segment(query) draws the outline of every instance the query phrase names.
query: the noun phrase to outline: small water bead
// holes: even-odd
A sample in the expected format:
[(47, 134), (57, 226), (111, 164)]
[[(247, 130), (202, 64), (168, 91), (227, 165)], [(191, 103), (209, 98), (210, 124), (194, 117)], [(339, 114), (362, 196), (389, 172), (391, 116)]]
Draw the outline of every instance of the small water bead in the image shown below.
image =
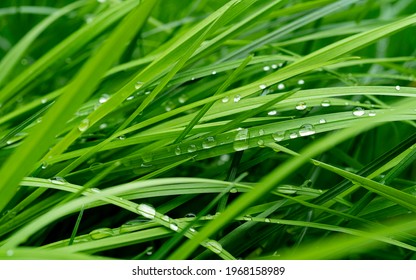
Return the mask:
[(264, 147), (265, 142), (263, 141), (265, 140), (259, 139), (257, 142), (258, 146), (260, 147)]
[(102, 191), (100, 189), (96, 188), (91, 188), (90, 191), (94, 193), (99, 193)]
[(265, 134), (265, 131), (262, 129), (261, 128), (258, 132), (259, 135), (261, 136)]
[(214, 253), (216, 254), (220, 254), (223, 250), (222, 245), (218, 242), (214, 240), (208, 240), (203, 243), (204, 247), (205, 247), (210, 250)]
[(274, 133), (273, 132), (272, 136), (274, 140), (278, 142), (284, 140), (285, 136), (285, 132), (283, 131), (279, 131)]
[(238, 191), (238, 189), (234, 187), (232, 188), (231, 188), (229, 192), (232, 193), (237, 193)]
[(145, 154), (142, 156), (143, 161), (145, 162), (149, 162), (153, 160), (153, 154), (149, 153)]
[(189, 227), (189, 231), (193, 233), (197, 232), (196, 231), (192, 226), (190, 229)]
[(216, 75), (218, 73), (216, 71), (212, 71), (211, 73), (212, 75)]
[(89, 235), (92, 238), (90, 239), (96, 240), (108, 237), (113, 236), (113, 230), (109, 228), (100, 228), (102, 229), (97, 229), (90, 232)]
[(233, 147), (235, 151), (239, 151), (247, 149), (249, 146), (249, 141), (248, 143), (249, 137), (249, 133), (248, 129), (243, 129), (239, 130), (235, 137), (233, 145)]
[(276, 110), (272, 110), (268, 112), (269, 117), (270, 116), (273, 116), (277, 114), (277, 111)]
[(262, 84), (258, 86), (260, 87), (259, 88), (263, 90), (267, 88), (267, 86), (268, 85)]
[(125, 135), (121, 135), (117, 138), (120, 140), (125, 140), (126, 138), (126, 136)]
[(140, 81), (139, 81), (135, 83), (135, 88), (136, 90), (140, 89), (143, 85), (144, 83)]
[(296, 110), (305, 110), (307, 107), (306, 103), (304, 102), (299, 102), (295, 107)]
[(207, 137), (203, 140), (202, 145), (203, 148), (206, 149), (214, 147), (217, 145), (217, 141), (216, 140), (213, 136), (208, 136), (210, 137)]
[(90, 123), (89, 119), (83, 119), (80, 123), (78, 127), (78, 130), (81, 132), (85, 132), (89, 127)]
[(166, 215), (163, 215), (161, 219), (163, 220), (161, 221), (164, 221), (168, 223), (170, 222), (170, 217)]
[(265, 71), (269, 71), (270, 70), (270, 66), (264, 66), (263, 69)]
[(178, 102), (182, 104), (186, 102), (188, 99), (187, 95), (183, 94), (179, 96), (178, 101)]
[(178, 231), (179, 229), (178, 225), (174, 223), (171, 223), (169, 226), (170, 229), (174, 231)]
[(102, 123), (101, 125), (100, 123), (99, 129), (102, 129), (100, 130), (107, 128), (108, 126), (108, 124), (106, 123)]
[(298, 134), (295, 132), (293, 132), (289, 134), (289, 138), (292, 139), (294, 139), (298, 137)]
[(266, 223), (270, 223), (272, 221), (268, 218), (264, 218), (266, 219), (264, 220)]
[(110, 97), (108, 94), (103, 94), (99, 99), (99, 103), (103, 104), (103, 103), (107, 102)]
[(11, 249), (10, 249), (6, 251), (6, 255), (9, 257), (10, 257), (14, 255), (14, 251)]
[(396, 85), (395, 88), (397, 91), (400, 91), (401, 87), (398, 85)]
[(180, 147), (178, 145), (175, 149), (175, 153), (176, 155), (180, 155), (182, 152)]
[(193, 213), (187, 213), (186, 215), (185, 213), (185, 218), (194, 218), (197, 216)]
[(57, 185), (63, 185), (68, 182), (63, 178), (61, 177), (53, 177), (49, 179), (50, 182)]
[(377, 116), (376, 115), (376, 111), (372, 110), (371, 111), (370, 110), (368, 115), (371, 117)]
[(364, 115), (365, 114), (365, 110), (364, 109), (360, 107), (356, 107), (356, 109), (355, 107), (352, 113), (353, 115), (359, 117)]
[(279, 83), (281, 84), (278, 84), (277, 88), (280, 90), (281, 90), (285, 89), (285, 85), (283, 83)]
[(97, 0), (98, 3), (105, 3), (107, 1), (105, 0)]
[(273, 69), (277, 69), (279, 67), (275, 64), (272, 64), (271, 67)]
[(321, 106), (324, 107), (329, 107), (331, 105), (330, 100), (324, 100), (321, 102)]
[(325, 119), (321, 119), (320, 118), (319, 123), (322, 124), (326, 123), (326, 120)]
[(300, 85), (306, 84), (304, 83), (306, 82), (302, 79), (298, 80), (297, 84)]
[(144, 217), (150, 219), (154, 219), (156, 214), (156, 212), (155, 208), (149, 205), (145, 204), (139, 204), (137, 207), (137, 212)]
[(41, 167), (41, 169), (46, 169), (47, 168), (49, 164), (46, 162), (42, 162)]
[(153, 246), (149, 246), (146, 250), (146, 255), (148, 255), (149, 256), (153, 254), (153, 250), (154, 250)]
[(311, 124), (305, 124), (301, 126), (299, 130), (299, 135), (303, 137), (312, 135), (316, 133), (314, 126)]
[(241, 99), (241, 96), (239, 95), (235, 95), (233, 101), (234, 99), (234, 103), (238, 103)]
[(252, 219), (251, 215), (245, 215), (243, 218), (243, 220), (247, 221), (251, 221)]
[(169, 101), (168, 101), (164, 103), (164, 107), (165, 111), (169, 112), (170, 111), (175, 108), (173, 107), (175, 106), (173, 102)]
[(41, 103), (43, 104), (47, 103), (48, 99), (47, 98), (43, 98), (42, 100), (41, 98)]
[(194, 152), (198, 149), (197, 148), (195, 144), (191, 144), (190, 146), (189, 144), (187, 151), (190, 153)]
[(229, 101), (229, 97), (225, 97), (222, 99), (222, 103), (227, 103)]

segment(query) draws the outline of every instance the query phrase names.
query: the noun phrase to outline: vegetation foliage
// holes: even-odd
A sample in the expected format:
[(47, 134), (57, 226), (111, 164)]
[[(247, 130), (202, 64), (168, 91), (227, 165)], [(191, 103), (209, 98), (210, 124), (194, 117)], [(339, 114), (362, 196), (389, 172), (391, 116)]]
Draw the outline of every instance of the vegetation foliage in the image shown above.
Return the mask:
[(18, 1), (4, 0), (0, 5), (0, 259), (406, 259), (416, 259), (416, 97), (416, 29), (416, 3), (411, 0), (311, 0), (229, 0), (164, 1), (150, 0), (64, 0)]

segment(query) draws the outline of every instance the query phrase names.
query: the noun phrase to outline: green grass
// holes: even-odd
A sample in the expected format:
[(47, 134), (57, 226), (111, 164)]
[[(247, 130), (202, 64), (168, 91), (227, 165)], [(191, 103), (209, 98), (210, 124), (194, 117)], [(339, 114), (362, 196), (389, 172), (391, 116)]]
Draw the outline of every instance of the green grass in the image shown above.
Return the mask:
[(416, 259), (416, 151), (416, 57), (415, 48), (416, 4), (412, 1), (358, 1), (354, 0), (278, 1), (231, 0), (165, 1), (147, 0), (57, 1), (8, 1), (0, 3), (0, 259)]

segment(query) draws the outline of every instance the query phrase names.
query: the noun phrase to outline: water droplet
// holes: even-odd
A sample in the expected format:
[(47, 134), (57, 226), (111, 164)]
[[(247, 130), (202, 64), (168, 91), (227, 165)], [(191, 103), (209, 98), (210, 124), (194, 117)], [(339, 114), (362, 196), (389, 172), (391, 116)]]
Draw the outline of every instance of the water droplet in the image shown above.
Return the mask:
[(170, 217), (166, 215), (164, 215), (163, 217), (162, 215), (162, 219), (161, 217), (162, 221), (164, 221), (168, 223), (170, 222)]
[(150, 219), (154, 219), (156, 214), (156, 212), (155, 208), (149, 205), (145, 204), (139, 204), (137, 207), (137, 212), (144, 217)]
[(216, 75), (218, 73), (216, 71), (212, 71), (211, 73), (212, 75)]
[(295, 107), (296, 110), (305, 110), (307, 107), (306, 103), (304, 102), (299, 102)]
[(97, 229), (90, 232), (89, 235), (91, 239), (95, 240), (104, 238), (108, 237), (113, 236), (113, 230), (109, 228), (100, 228), (102, 229)]
[(272, 136), (274, 140), (278, 142), (284, 140), (285, 136), (285, 132), (283, 131), (279, 131), (274, 133), (273, 132)]
[(194, 152), (198, 149), (197, 148), (195, 144), (191, 144), (190, 146), (189, 144), (187, 151), (190, 153)]
[(269, 117), (270, 116), (273, 116), (277, 114), (277, 111), (276, 110), (272, 110), (268, 112)]
[(220, 158), (221, 161), (226, 162), (230, 160), (230, 155), (228, 154), (223, 154), (225, 155), (221, 155)]
[(236, 103), (240, 101), (241, 97), (240, 95), (235, 95), (233, 101), (234, 99), (234, 103)]
[(261, 128), (258, 132), (259, 135), (261, 136), (265, 134), (265, 131), (262, 129)]
[(212, 136), (208, 136), (210, 137), (205, 138), (202, 143), (202, 147), (205, 149), (211, 148), (215, 146), (216, 146), (217, 143), (215, 138)]
[(50, 182), (57, 185), (63, 185), (68, 182), (63, 178), (61, 177), (53, 177), (49, 179)]
[(243, 218), (243, 220), (247, 221), (251, 221), (252, 219), (251, 215), (245, 215)]
[(153, 160), (153, 154), (149, 153), (142, 155), (142, 158), (144, 162), (149, 162)]
[(99, 128), (102, 129), (104, 129), (108, 127), (108, 124), (107, 123), (104, 123), (100, 124)]
[(103, 104), (103, 103), (107, 102), (110, 97), (108, 94), (103, 94), (99, 99), (99, 103)]
[(372, 110), (370, 110), (368, 115), (371, 117), (377, 116), (376, 115), (376, 111)]
[(41, 101), (42, 105), (43, 104), (47, 103), (48, 99), (46, 98), (42, 98)]
[(46, 162), (42, 162), (41, 167), (41, 169), (46, 169), (47, 168), (49, 164)]
[(190, 229), (189, 227), (189, 231), (193, 233), (197, 232), (196, 231), (192, 226)]
[(174, 223), (171, 223), (169, 226), (170, 229), (174, 231), (178, 231), (179, 229), (178, 225)]
[(232, 193), (237, 193), (238, 191), (238, 189), (234, 187), (232, 188), (231, 188), (229, 192)]
[(105, 3), (107, 1), (105, 0), (97, 0), (98, 3)]
[(280, 91), (281, 90), (285, 89), (285, 85), (283, 83), (279, 83), (277, 87)]
[(126, 98), (128, 99), (125, 100), (129, 101), (133, 99), (134, 99), (134, 95), (132, 95)]
[(264, 140), (260, 139), (257, 141), (258, 146), (260, 147), (264, 147), (264, 142), (265, 144)]
[(146, 250), (146, 255), (150, 256), (151, 255), (153, 254), (153, 248), (154, 250), (153, 246), (149, 246)]
[(120, 140), (125, 140), (126, 138), (126, 136), (125, 135), (121, 135), (117, 138)]
[(268, 85), (262, 84), (258, 86), (260, 87), (259, 88), (263, 90), (267, 88), (267, 86)]
[(99, 193), (102, 191), (100, 189), (96, 188), (91, 188), (90, 191), (94, 193)]
[(321, 106), (324, 107), (329, 107), (331, 105), (330, 100), (324, 100), (321, 102)]
[(321, 119), (320, 118), (319, 123), (322, 124), (326, 123), (326, 120), (325, 119)]
[(263, 69), (265, 71), (269, 71), (270, 70), (270, 66), (264, 66)]
[(272, 64), (271, 67), (273, 69), (277, 69), (279, 67), (275, 64)]
[(178, 102), (182, 104), (185, 103), (188, 99), (187, 95), (185, 94), (183, 94), (179, 96), (178, 101)]
[(289, 138), (292, 139), (294, 139), (298, 137), (298, 134), (296, 132), (292, 132), (289, 134)]
[(268, 218), (264, 218), (266, 219), (264, 220), (266, 223), (270, 223), (272, 221)]
[(191, 77), (191, 80), (194, 81), (195, 79), (195, 77)]
[(398, 91), (402, 88), (398, 85), (396, 85), (395, 89)]
[(174, 103), (172, 101), (168, 101), (164, 103), (164, 107), (167, 112), (171, 111), (174, 107)]
[(85, 132), (89, 127), (90, 123), (89, 119), (83, 119), (80, 123), (78, 127), (79, 131), (81, 132)]
[(306, 82), (302, 79), (301, 79), (300, 80), (299, 79), (297, 83), (298, 85), (302, 85)]
[(193, 213), (187, 213), (185, 216), (185, 218), (194, 218), (197, 216)]
[(225, 97), (222, 99), (222, 103), (227, 103), (229, 101), (229, 97)]
[(249, 133), (248, 129), (243, 129), (238, 131), (235, 137), (233, 145), (235, 151), (239, 151), (247, 149), (249, 146), (249, 141), (248, 143), (249, 137)]
[(144, 83), (140, 81), (139, 81), (135, 83), (135, 88), (136, 90), (140, 89), (143, 85)]
[(364, 109), (360, 107), (356, 107), (356, 109), (355, 107), (352, 113), (354, 116), (359, 116), (357, 117), (362, 116), (365, 114), (365, 110)]
[(223, 249), (221, 244), (218, 242), (214, 240), (208, 240), (203, 243), (204, 247), (205, 247), (210, 250), (214, 253), (216, 254), (220, 254), (221, 253)]
[(311, 124), (305, 124), (301, 126), (299, 130), (299, 135), (303, 137), (312, 135), (316, 133), (314, 126)]
[(11, 249), (10, 249), (6, 251), (6, 255), (9, 257), (10, 257), (14, 255), (14, 251)]

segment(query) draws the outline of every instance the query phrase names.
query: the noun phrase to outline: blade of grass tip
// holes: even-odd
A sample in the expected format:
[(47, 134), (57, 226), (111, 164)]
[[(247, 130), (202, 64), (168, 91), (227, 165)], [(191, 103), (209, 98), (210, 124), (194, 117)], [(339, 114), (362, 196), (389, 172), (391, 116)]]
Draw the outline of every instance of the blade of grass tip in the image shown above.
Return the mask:
[(240, 196), (232, 203), (228, 207), (220, 216), (206, 225), (192, 240), (188, 240), (172, 254), (169, 257), (169, 259), (186, 259), (197, 247), (201, 242), (219, 230), (227, 223), (236, 217), (254, 202), (261, 198), (273, 189), (277, 183), (284, 179), (287, 175), (292, 173), (314, 156), (317, 155), (341, 142), (375, 126), (381, 123), (370, 122), (363, 120), (358, 122), (356, 126), (347, 128), (322, 138), (303, 149), (300, 156), (292, 158), (282, 164), (271, 172), (260, 181), (253, 190)]
[(59, 99), (45, 116), (42, 123), (37, 127), (32, 132), (26, 140), (7, 160), (0, 171), (0, 193), (2, 198), (0, 201), (0, 212), (4, 208), (13, 196), (20, 181), (54, 141), (55, 136), (78, 108), (92, 93), (98, 84), (102, 76), (105, 72), (120, 56), (125, 46), (124, 42), (128, 42), (143, 25), (147, 17), (157, 0), (143, 1), (120, 23), (100, 49), (87, 61)]
[(156, 87), (146, 98), (135, 111), (128, 118), (123, 124), (119, 126), (115, 132), (108, 138), (95, 146), (70, 164), (58, 173), (57, 176), (65, 176), (81, 164), (91, 156), (98, 151), (108, 143), (119, 136), (121, 131), (125, 128), (146, 108), (163, 89), (173, 77), (182, 67), (204, 40), (211, 30), (214, 25), (215, 25), (216, 21), (213, 21), (203, 33), (199, 37), (187, 50), (184, 54), (178, 61), (172, 69), (161, 81)]
[[(218, 95), (224, 92), (232, 83), (238, 75), (242, 74), (241, 73), (248, 64), (252, 59), (254, 55), (249, 55), (246, 59), (242, 61), (238, 68), (229, 75), (226, 80), (218, 89), (214, 94), (214, 96)], [(203, 107), (181, 133), (174, 142), (174, 144), (178, 143), (183, 140), (186, 136), (192, 129), (195, 126), (211, 107), (215, 102), (206, 103)]]
[(79, 226), (84, 212), (84, 206), (82, 206), (82, 207), (77, 218), (75, 225), (71, 234), (70, 241), (69, 239), (68, 246), (72, 245), (78, 231)]
[(0, 63), (0, 69), (3, 69), (0, 72), (0, 88), (4, 83), (6, 79), (7, 79), (13, 69), (20, 61), (23, 55), (29, 48), (37, 37), (47, 28), (55, 21), (67, 14), (80, 7), (87, 3), (84, 1), (77, 1), (57, 10), (34, 27), (4, 56)]

